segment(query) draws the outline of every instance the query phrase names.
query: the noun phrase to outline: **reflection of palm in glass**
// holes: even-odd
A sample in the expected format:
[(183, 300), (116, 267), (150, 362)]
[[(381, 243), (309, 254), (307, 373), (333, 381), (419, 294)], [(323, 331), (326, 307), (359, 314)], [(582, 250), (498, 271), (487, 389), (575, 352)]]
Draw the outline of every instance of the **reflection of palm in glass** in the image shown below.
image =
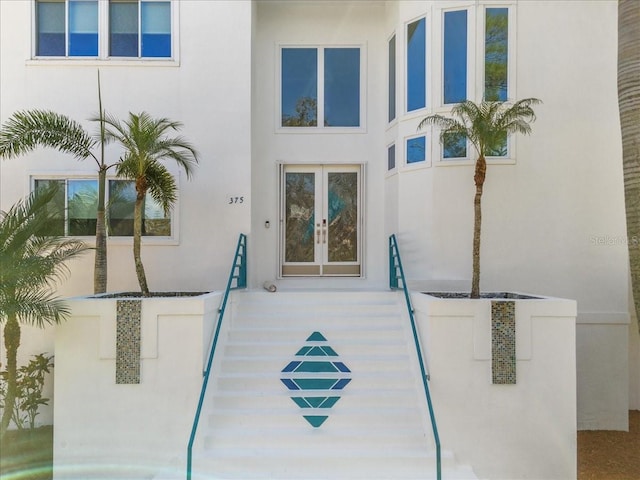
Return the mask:
[(314, 262), (314, 207), (315, 177), (313, 173), (286, 173), (286, 237), (285, 260), (289, 262)]
[(352, 172), (346, 173), (336, 173), (328, 173), (329, 190), (328, 195), (328, 207), (329, 223), (328, 230), (329, 246), (329, 261), (357, 261), (357, 174)]

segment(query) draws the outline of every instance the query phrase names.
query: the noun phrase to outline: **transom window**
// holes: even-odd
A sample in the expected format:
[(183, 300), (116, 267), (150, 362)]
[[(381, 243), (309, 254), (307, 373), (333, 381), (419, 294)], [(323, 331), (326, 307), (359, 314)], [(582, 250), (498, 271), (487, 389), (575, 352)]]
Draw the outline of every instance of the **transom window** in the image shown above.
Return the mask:
[[(101, 58), (105, 57), (168, 58), (172, 57), (172, 0), (35, 0), (35, 23), (36, 35), (35, 56), (40, 57), (86, 57)], [(108, 42), (100, 41), (102, 37), (108, 37)]]
[[(34, 184), (35, 191), (57, 184), (59, 188), (57, 195), (52, 201), (51, 207), (55, 209), (57, 216), (49, 227), (51, 234), (70, 236), (93, 236), (96, 232), (96, 216), (98, 201), (98, 182), (94, 179), (35, 179)], [(106, 211), (108, 235), (113, 237), (126, 236), (133, 236), (133, 214), (136, 195), (134, 182), (126, 180), (108, 180), (107, 191), (107, 204)], [(172, 233), (171, 216), (165, 216), (163, 209), (151, 196), (147, 195), (144, 202), (143, 221), (142, 230), (143, 236), (164, 237), (170, 237)]]
[(359, 127), (361, 123), (361, 71), (360, 48), (356, 47), (287, 47), (281, 49), (281, 127)]

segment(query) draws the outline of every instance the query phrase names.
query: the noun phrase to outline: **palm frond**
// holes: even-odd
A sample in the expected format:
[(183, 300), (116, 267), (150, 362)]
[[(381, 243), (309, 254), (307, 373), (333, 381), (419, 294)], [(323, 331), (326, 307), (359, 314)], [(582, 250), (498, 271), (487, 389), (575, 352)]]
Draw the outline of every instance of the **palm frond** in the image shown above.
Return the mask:
[(76, 159), (81, 160), (91, 157), (98, 161), (92, 151), (96, 145), (96, 140), (88, 134), (80, 124), (66, 116), (51, 111), (37, 110), (17, 111), (7, 121), (0, 130), (0, 158), (13, 158), (32, 151), (39, 147), (48, 147), (73, 155)]

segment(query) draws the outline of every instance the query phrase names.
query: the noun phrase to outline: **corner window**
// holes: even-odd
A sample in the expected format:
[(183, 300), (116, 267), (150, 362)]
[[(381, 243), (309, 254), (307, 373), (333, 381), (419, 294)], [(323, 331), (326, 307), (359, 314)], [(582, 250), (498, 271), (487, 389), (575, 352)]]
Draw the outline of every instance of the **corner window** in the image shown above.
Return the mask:
[(36, 5), (36, 56), (67, 56), (94, 57), (98, 56), (98, 0), (37, 0)]
[[(96, 232), (96, 220), (98, 201), (98, 182), (94, 179), (35, 179), (34, 184), (34, 191), (57, 184), (59, 188), (57, 195), (52, 201), (50, 206), (54, 215), (48, 230), (52, 235), (77, 236), (93, 236)], [(107, 231), (109, 236), (133, 236), (133, 212), (136, 195), (134, 182), (126, 180), (109, 180), (107, 188)], [(170, 216), (165, 216), (162, 207), (148, 194), (144, 201), (143, 222), (143, 236), (151, 236), (168, 237), (172, 235)]]
[(387, 162), (387, 166), (388, 170), (393, 170), (396, 166), (396, 153), (395, 144), (393, 144), (388, 147)]
[(427, 157), (426, 154), (426, 136), (420, 136), (416, 137), (410, 138), (406, 140), (406, 164), (413, 164), (423, 162), (425, 162)]
[(508, 8), (487, 8), (485, 18), (485, 40), (484, 47), (485, 51), (484, 66), (484, 96), (487, 101), (507, 101), (508, 95)]
[(407, 111), (409, 112), (426, 107), (426, 19), (422, 18), (407, 25), (407, 94)]
[(461, 10), (459, 11), (448, 11), (444, 13), (443, 65), (443, 94), (444, 104), (458, 103), (467, 100), (467, 10)]
[(442, 158), (446, 160), (459, 159), (463, 159), (467, 157), (467, 144), (465, 136), (457, 134), (445, 134), (442, 140)]
[(339, 47), (335, 48), (281, 48), (281, 127), (360, 127), (361, 78), (360, 48)]

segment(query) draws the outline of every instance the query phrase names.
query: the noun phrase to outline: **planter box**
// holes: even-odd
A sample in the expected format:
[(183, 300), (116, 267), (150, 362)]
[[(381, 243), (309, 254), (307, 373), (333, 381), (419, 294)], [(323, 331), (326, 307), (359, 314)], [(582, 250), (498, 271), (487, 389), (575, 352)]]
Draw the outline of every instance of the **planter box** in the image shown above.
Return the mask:
[[(472, 465), (479, 478), (530, 478), (561, 479), (576, 478), (576, 362), (575, 323), (577, 308), (576, 301), (546, 297), (520, 299), (510, 298), (491, 299), (439, 298), (421, 293), (413, 293), (412, 297), (420, 338), (431, 380), (430, 384), (438, 426), (444, 437), (440, 439), (445, 447), (456, 452), (462, 463)], [(504, 329), (510, 308), (514, 312), (513, 325), (516, 330)], [(492, 314), (499, 316), (492, 321)]]
[(136, 308), (138, 301), (126, 296), (109, 298), (102, 296), (70, 299), (71, 317), (56, 329), (54, 428), (54, 478), (148, 478), (163, 471), (179, 472), (184, 476), (186, 447), (202, 381), (203, 364), (217, 319), (218, 309), (222, 294), (218, 292), (188, 297), (157, 297), (141, 299), (141, 309)]

